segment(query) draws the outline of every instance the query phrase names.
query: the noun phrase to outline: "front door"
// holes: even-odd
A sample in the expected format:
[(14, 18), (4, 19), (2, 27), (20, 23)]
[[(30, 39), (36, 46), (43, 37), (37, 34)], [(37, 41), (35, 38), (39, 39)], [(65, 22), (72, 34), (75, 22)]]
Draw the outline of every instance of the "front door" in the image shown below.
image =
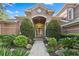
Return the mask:
[(42, 37), (40, 38), (44, 37), (45, 33), (44, 34), (45, 30), (44, 32), (45, 28), (45, 24), (46, 18), (45, 18), (41, 16), (38, 16), (33, 18), (34, 26), (36, 31), (35, 32), (35, 37)]
[(43, 37), (44, 35), (44, 29), (42, 28), (37, 28), (36, 31), (36, 37)]
[(44, 24), (38, 23), (36, 25), (36, 37), (43, 37), (44, 35)]

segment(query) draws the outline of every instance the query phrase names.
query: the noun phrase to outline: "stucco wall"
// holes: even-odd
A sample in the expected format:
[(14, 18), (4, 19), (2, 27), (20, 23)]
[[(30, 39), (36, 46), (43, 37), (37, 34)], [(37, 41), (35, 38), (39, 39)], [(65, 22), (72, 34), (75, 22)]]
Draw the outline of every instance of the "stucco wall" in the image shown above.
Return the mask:
[(75, 7), (74, 10), (74, 17), (77, 18), (79, 17), (79, 5)]
[(62, 32), (67, 33), (79, 33), (79, 24), (77, 25), (76, 25), (68, 27), (64, 27), (62, 28)]
[(17, 34), (19, 31), (19, 27), (18, 23), (0, 23), (1, 27), (0, 25), (0, 34)]

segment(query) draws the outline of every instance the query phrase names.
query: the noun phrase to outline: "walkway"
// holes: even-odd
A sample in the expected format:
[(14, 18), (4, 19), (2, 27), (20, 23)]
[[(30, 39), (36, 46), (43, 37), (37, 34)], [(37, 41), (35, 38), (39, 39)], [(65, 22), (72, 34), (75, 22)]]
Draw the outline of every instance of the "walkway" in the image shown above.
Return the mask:
[(35, 42), (30, 52), (29, 56), (49, 56), (49, 55), (45, 46), (43, 41), (38, 41), (40, 40), (36, 41)]

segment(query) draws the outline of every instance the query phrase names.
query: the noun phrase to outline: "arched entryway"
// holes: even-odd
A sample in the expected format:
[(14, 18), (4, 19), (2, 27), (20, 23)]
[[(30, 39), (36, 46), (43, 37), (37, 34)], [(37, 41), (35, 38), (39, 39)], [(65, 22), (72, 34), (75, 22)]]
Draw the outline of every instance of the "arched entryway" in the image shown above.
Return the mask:
[(45, 26), (46, 18), (41, 16), (37, 16), (32, 18), (35, 28), (35, 37), (44, 37), (45, 35)]

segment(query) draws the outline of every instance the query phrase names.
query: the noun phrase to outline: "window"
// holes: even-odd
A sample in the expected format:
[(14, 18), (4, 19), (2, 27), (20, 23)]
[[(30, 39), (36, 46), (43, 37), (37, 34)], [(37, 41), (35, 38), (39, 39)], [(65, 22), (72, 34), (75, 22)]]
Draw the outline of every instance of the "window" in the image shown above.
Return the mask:
[(74, 16), (73, 12), (74, 14), (73, 9), (74, 8), (69, 8), (68, 11), (68, 18), (69, 20), (73, 19), (73, 14)]
[(69, 19), (72, 19), (72, 11), (70, 9), (69, 14)]

